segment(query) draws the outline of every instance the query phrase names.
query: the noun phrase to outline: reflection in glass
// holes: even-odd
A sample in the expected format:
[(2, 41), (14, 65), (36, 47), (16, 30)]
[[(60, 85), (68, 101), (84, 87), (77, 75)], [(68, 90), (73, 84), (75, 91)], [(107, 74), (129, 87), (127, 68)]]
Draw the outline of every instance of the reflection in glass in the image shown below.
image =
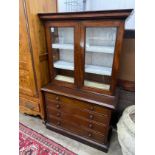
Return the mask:
[(110, 89), (111, 79), (112, 69), (114, 52), (116, 39), (116, 34), (117, 28), (113, 27), (87, 27), (86, 30), (86, 36), (85, 55), (85, 76), (84, 85), (90, 87), (106, 90), (108, 90)]
[(70, 27), (62, 27), (60, 28), (56, 27), (52, 27), (51, 29), (52, 41), (52, 45), (53, 58), (53, 62), (55, 77), (56, 80), (65, 81), (70, 83), (74, 83), (74, 29)]

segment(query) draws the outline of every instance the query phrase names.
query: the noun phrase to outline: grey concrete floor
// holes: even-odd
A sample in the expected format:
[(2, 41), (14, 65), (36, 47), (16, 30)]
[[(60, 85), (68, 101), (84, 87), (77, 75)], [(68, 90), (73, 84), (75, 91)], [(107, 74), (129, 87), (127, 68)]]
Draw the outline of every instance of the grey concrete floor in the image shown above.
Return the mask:
[(52, 131), (48, 129), (47, 130), (45, 126), (42, 122), (42, 120), (36, 117), (30, 116), (24, 114), (20, 114), (19, 117), (20, 122), (38, 132), (39, 133), (40, 133), (65, 147), (77, 154), (80, 155), (122, 155), (121, 149), (119, 144), (118, 141), (117, 136), (117, 132), (114, 130), (113, 129), (111, 140), (110, 147), (108, 153), (105, 153), (101, 151), (94, 148), (88, 146), (84, 144), (69, 138), (61, 135)]

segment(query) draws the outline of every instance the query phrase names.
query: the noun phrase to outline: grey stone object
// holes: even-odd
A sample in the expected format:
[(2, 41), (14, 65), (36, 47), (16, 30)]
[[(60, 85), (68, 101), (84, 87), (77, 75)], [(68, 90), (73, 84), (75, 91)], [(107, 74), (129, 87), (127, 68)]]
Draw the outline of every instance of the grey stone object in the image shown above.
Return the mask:
[(135, 155), (135, 106), (133, 105), (128, 107), (127, 107), (124, 111), (118, 123), (117, 122), (117, 127), (118, 139), (119, 143), (120, 143), (123, 155)]

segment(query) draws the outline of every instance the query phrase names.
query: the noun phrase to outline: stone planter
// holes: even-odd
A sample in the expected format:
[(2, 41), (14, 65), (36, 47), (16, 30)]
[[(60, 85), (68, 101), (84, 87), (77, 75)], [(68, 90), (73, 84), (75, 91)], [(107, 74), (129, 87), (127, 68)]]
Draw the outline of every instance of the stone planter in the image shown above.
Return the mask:
[(118, 123), (117, 124), (118, 140), (121, 146), (122, 151), (123, 155), (135, 155), (135, 106), (133, 105), (128, 107), (127, 107), (123, 113), (123, 114), (120, 119)]

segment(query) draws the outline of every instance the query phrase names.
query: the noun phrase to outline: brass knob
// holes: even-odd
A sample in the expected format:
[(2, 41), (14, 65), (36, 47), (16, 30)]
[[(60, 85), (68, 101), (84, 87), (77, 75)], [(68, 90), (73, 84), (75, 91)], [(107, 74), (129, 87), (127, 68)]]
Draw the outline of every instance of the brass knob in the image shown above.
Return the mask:
[(57, 113), (57, 117), (60, 117), (60, 113)]
[(90, 133), (89, 132), (88, 137), (91, 137), (93, 135)]
[(59, 96), (56, 96), (56, 100), (58, 101), (59, 100)]
[(91, 124), (89, 124), (89, 128), (92, 128), (94, 126)]
[(57, 104), (56, 107), (58, 110), (60, 108), (60, 104)]
[(90, 110), (94, 110), (94, 107), (92, 106), (91, 105)]
[(57, 125), (61, 125), (61, 122), (59, 121), (58, 120)]
[(88, 116), (90, 117), (88, 118), (93, 119), (94, 116), (92, 114)]

